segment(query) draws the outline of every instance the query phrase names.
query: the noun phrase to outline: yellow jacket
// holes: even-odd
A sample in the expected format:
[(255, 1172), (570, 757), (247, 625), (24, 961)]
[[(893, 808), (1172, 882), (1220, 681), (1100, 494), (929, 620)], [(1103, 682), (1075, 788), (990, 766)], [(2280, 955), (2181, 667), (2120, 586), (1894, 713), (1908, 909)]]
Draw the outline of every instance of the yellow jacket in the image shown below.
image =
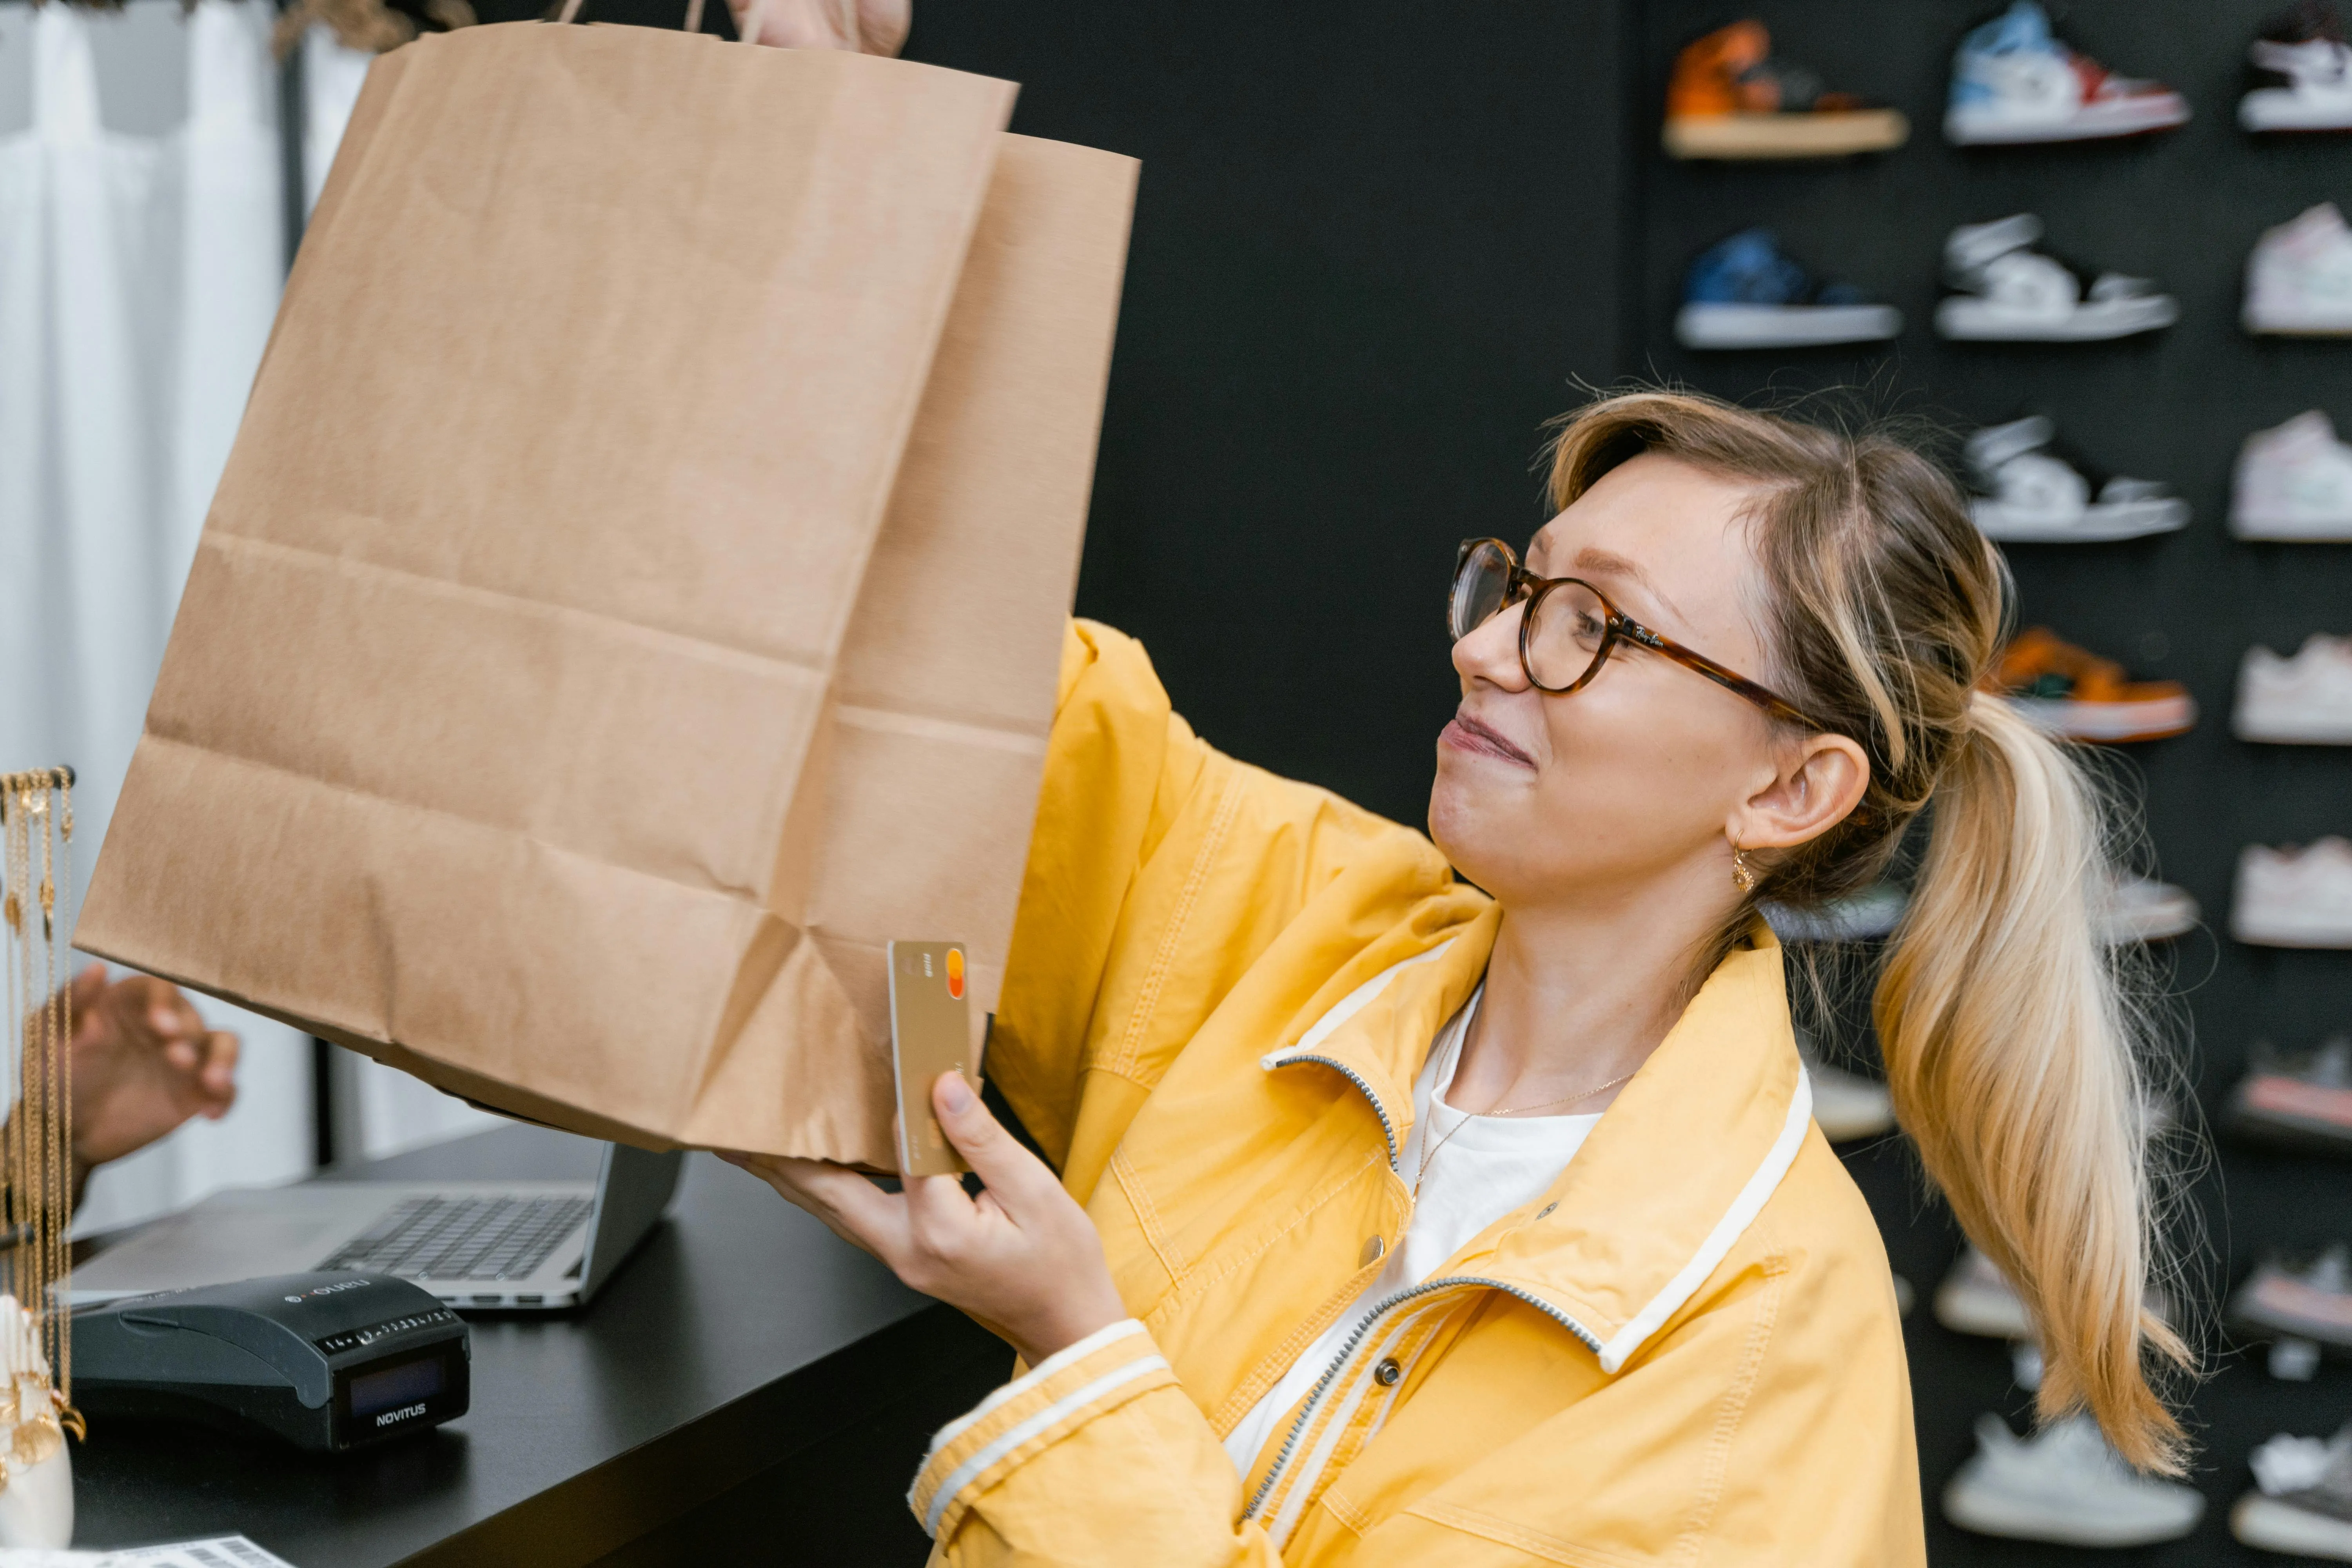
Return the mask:
[(1174, 715), (1139, 644), (1084, 622), (1069, 637), (1039, 814), (988, 1069), (1097, 1223), (1131, 1320), (1049, 1358), (940, 1432), (909, 1497), (944, 1561), (959, 1565), (1471, 1564), (1921, 1564), (1925, 1551), (1908, 1384), (1892, 1279), (1872, 1215), (1811, 1121), (1776, 945), (1767, 932), (1724, 961), (1548, 1194), (1480, 1234), (1423, 1285), (1392, 1299), (1270, 1440), (1245, 1485), (1219, 1442), (1376, 1274), (1412, 1212), (1398, 1163), (1426, 1049), (1481, 978), (1499, 916), (1419, 834), (1215, 752)]

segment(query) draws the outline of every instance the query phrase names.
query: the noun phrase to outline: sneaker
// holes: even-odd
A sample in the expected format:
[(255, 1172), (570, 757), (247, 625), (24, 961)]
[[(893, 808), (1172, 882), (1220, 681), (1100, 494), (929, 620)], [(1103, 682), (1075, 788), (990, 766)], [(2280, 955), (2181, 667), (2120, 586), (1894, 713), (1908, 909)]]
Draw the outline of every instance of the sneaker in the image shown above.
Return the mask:
[(2272, 1552), (2352, 1563), (2352, 1426), (2347, 1426), (2331, 1440), (2280, 1435), (2270, 1439), (2250, 1456), (2249, 1464), (2256, 1478), (2257, 1489), (2242, 1496), (2231, 1517), (2231, 1532), (2242, 1543)]
[(2244, 442), (2235, 468), (2231, 527), (2239, 538), (2294, 541), (2352, 541), (2352, 448), (2338, 440), (2326, 414), (2313, 409), (2273, 428), (2254, 432)]
[(1774, 902), (1763, 906), (1762, 913), (1781, 941), (1825, 942), (1871, 940), (1891, 934), (1907, 905), (1907, 893), (1898, 886), (1882, 883), (1827, 904), (1802, 908)]
[(2325, 336), (2352, 334), (2352, 234), (2336, 206), (2328, 201), (2308, 208), (2293, 220), (2263, 232), (2250, 257), (2242, 322), (2247, 333)]
[(2016, 1437), (2000, 1416), (1987, 1413), (1978, 1423), (1979, 1451), (1958, 1472), (1944, 1492), (1944, 1513), (1952, 1523), (1977, 1533), (2077, 1546), (2121, 1547), (2177, 1540), (2193, 1531), (2203, 1513), (2204, 1499), (2194, 1488), (2135, 1473), (2114, 1451), (2087, 1415), (2077, 1415), (2053, 1423), (2025, 1440)]
[(1907, 140), (1908, 121), (1895, 110), (1869, 105), (1852, 94), (1824, 92), (1817, 76), (1770, 57), (1769, 35), (1761, 22), (1748, 18), (1726, 26), (1686, 47), (1679, 55), (1669, 87), (1663, 140), (1667, 154), (1683, 159), (1759, 159), (1832, 157), (1898, 148)]
[(2301, 849), (2248, 846), (2240, 857), (2231, 932), (2241, 942), (2261, 945), (2308, 948), (2352, 948), (2352, 843), (2332, 835)]
[(2352, 744), (2352, 637), (2313, 635), (2292, 658), (2283, 658), (2263, 646), (2249, 649), (2242, 664), (2232, 729), (2240, 740), (2284, 744)]
[(2051, 420), (2036, 416), (1979, 430), (1966, 443), (1965, 457), (1972, 474), (1989, 494), (1971, 501), (1971, 515), (1987, 537), (2008, 542), (2094, 542), (2123, 540), (2181, 529), (2189, 521), (2189, 506), (2158, 481), (2119, 478), (2106, 479), (2094, 500), (2089, 482), (2074, 467), (2047, 450), (2055, 432)]
[(2352, 1154), (2352, 1037), (2337, 1037), (2301, 1059), (2282, 1059), (2264, 1047), (2257, 1047), (2248, 1075), (2232, 1090), (2224, 1113), (2225, 1125), (2238, 1136), (2299, 1148)]
[(2242, 1339), (2256, 1341), (2284, 1336), (2313, 1341), (2340, 1352), (2352, 1352), (2352, 1252), (2339, 1245), (2329, 1247), (2307, 1266), (2298, 1269), (2274, 1259), (2259, 1266), (2231, 1300), (2228, 1313), (2232, 1328)]
[(2028, 249), (2042, 237), (2042, 220), (2030, 213), (1954, 228), (1945, 246), (1946, 283), (1958, 291), (1940, 300), (1934, 318), (1938, 333), (1948, 339), (1969, 341), (2081, 342), (2111, 340), (2170, 326), (2179, 317), (2177, 301), (2147, 280), (2108, 272), (2087, 277), (2056, 258)]
[(1685, 346), (1700, 350), (1813, 346), (1893, 339), (1901, 330), (1901, 313), (1889, 305), (1867, 303), (1850, 284), (1820, 281), (1780, 250), (1772, 231), (1759, 226), (1734, 235), (1704, 252), (1693, 264), (1686, 279), (1685, 303), (1675, 319), (1675, 336)]
[(1972, 1244), (1967, 1246), (1937, 1289), (1933, 1304), (1934, 1317), (1945, 1327), (1958, 1333), (2013, 1341), (2032, 1340), (2035, 1331), (2024, 1303), (1999, 1268)]
[(2195, 899), (2183, 888), (2148, 879), (2128, 876), (2105, 885), (2094, 905), (2104, 940), (2111, 945), (2162, 941), (2177, 937), (2195, 929), (2202, 914)]
[(2191, 117), (2184, 97), (2161, 84), (2116, 77), (2053, 36), (2048, 16), (2035, 0), (2014, 0), (2008, 12), (1966, 34), (1956, 54), (1945, 131), (1948, 141), (1961, 145), (2063, 142), (2135, 135), (2180, 125)]
[(2014, 707), (2032, 722), (2053, 734), (2092, 742), (2124, 742), (2153, 740), (2183, 733), (2193, 727), (2197, 715), (2195, 701), (2178, 681), (2130, 681), (2121, 666), (2064, 643), (2046, 628), (2035, 627), (2018, 635), (2002, 655), (1996, 679)]
[(2352, 131), (2352, 46), (2347, 46), (2341, 20), (2326, 0), (2302, 0), (2301, 4), (2273, 18), (2249, 49), (2252, 65), (2265, 81), (2242, 98), (2238, 113), (2242, 127), (2252, 132)]
[(1797, 1037), (1798, 1048), (1811, 1087), (1813, 1119), (1832, 1143), (1845, 1142), (1891, 1132), (1896, 1125), (1889, 1093), (1884, 1084), (1822, 1061), (1810, 1037), (1801, 1029)]

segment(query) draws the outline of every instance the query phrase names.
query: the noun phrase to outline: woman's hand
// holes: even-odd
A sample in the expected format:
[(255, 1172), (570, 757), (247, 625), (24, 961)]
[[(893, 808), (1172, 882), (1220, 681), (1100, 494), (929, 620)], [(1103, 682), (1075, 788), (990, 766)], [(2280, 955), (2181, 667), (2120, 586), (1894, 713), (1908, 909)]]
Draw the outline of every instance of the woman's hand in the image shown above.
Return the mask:
[(92, 963), (71, 981), (75, 1026), (71, 1047), (75, 1173), (78, 1184), (91, 1168), (138, 1150), (179, 1127), (192, 1116), (222, 1117), (235, 1102), (239, 1041), (234, 1034), (210, 1030), (187, 996), (168, 982), (144, 975), (131, 975), (110, 984), (104, 965)]
[(720, 1157), (761, 1177), (786, 1199), (814, 1215), (838, 1235), (878, 1258), (908, 1286), (952, 1304), (1013, 1343), (1030, 1365), (1129, 1315), (1111, 1279), (1097, 1232), (1053, 1172), (1004, 1130), (960, 1075), (950, 1071), (936, 1080), (931, 1100), (941, 1128), (987, 1188), (972, 1198), (955, 1176), (908, 1177), (902, 1194), (888, 1194), (855, 1171), (827, 1162), (724, 1152)]

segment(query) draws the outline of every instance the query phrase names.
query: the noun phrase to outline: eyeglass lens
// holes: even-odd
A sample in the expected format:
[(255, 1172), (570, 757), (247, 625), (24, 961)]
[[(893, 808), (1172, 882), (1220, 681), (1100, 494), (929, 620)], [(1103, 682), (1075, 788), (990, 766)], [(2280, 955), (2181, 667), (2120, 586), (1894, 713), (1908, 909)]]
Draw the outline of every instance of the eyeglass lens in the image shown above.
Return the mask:
[[(1608, 610), (1595, 593), (1580, 582), (1566, 581), (1543, 590), (1535, 610), (1535, 621), (1526, 643), (1530, 676), (1538, 687), (1561, 690), (1581, 680), (1600, 657), (1607, 637)], [(1450, 624), (1456, 640), (1504, 610), (1513, 569), (1511, 560), (1496, 545), (1488, 542), (1475, 547), (1463, 563), (1452, 592)]]

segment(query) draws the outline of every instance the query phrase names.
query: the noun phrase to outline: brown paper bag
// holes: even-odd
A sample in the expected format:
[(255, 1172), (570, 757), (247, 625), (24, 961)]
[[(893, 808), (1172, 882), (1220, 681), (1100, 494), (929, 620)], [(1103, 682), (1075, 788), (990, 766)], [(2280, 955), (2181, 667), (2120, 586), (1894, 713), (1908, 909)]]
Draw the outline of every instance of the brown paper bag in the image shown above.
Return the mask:
[(971, 944), (975, 1001), (992, 1006), (1011, 929), (1085, 513), (1134, 178), (1129, 159), (1003, 134), (1010, 85), (866, 56), (758, 49), (645, 29), (520, 25), (428, 37), (378, 63), (302, 252), (193, 570), (146, 726), (82, 915), (81, 945), (313, 1030), (479, 1101), (603, 1136), (891, 1163), (884, 941), (948, 936)]

